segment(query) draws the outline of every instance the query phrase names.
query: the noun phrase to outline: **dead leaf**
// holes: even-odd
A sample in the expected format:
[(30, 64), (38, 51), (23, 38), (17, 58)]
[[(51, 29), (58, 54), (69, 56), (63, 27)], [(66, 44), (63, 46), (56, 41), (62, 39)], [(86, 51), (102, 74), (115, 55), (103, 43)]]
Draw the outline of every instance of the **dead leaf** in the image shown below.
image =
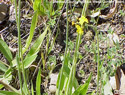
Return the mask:
[(106, 15), (101, 15), (98, 17), (105, 19), (111, 18), (115, 13), (117, 9), (117, 7), (118, 3), (117, 5), (118, 1), (116, 0), (115, 1), (115, 7), (111, 9), (110, 10), (108, 14)]
[(120, 95), (125, 95), (125, 76), (122, 70), (121, 73), (122, 76), (121, 77), (121, 82), (120, 91)]
[(94, 13), (90, 16), (94, 18), (100, 15), (100, 11)]

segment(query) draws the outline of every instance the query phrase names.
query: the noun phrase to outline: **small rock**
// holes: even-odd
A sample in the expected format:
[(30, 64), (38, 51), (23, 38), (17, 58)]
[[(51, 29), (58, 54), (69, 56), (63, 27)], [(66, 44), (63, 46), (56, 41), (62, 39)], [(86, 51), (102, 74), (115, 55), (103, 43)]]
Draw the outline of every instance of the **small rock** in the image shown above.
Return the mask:
[(50, 85), (49, 88), (50, 93), (55, 93), (56, 91), (56, 86), (54, 85)]
[(49, 90), (51, 94), (55, 93), (56, 91), (56, 85), (58, 77), (58, 74), (56, 73), (52, 73), (50, 76), (50, 83)]
[(58, 76), (58, 74), (56, 74), (52, 73), (50, 76), (50, 85), (56, 85)]
[(116, 44), (118, 42), (119, 44), (119, 38), (117, 34), (115, 33), (113, 33), (113, 40)]
[(107, 36), (109, 39), (109, 44), (111, 47), (114, 46), (114, 42), (115, 44), (119, 43), (119, 38), (117, 34), (115, 33), (111, 34), (108, 34)]
[(116, 81), (115, 76), (111, 77), (110, 78), (110, 83), (112, 88), (115, 89), (116, 89)]
[(87, 41), (88, 41), (92, 40), (93, 36), (94, 36), (92, 32), (90, 31), (89, 31), (84, 35), (84, 39)]

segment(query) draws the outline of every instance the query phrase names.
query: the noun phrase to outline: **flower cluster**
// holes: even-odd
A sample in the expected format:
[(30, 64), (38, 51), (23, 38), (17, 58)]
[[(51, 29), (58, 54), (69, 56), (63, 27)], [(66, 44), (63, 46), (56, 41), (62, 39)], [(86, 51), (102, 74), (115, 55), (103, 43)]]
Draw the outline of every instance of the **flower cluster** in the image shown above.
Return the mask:
[[(81, 35), (83, 35), (83, 30), (81, 26), (83, 26), (84, 23), (88, 23), (88, 19), (84, 16), (82, 16), (78, 19), (80, 20), (76, 23), (72, 22), (72, 25), (75, 25), (76, 29), (77, 29), (76, 32)], [(78, 23), (80, 24), (77, 24)]]
[(86, 17), (82, 16), (79, 18), (79, 22), (82, 27), (83, 23), (86, 23), (84, 22), (88, 23), (88, 19)]
[(75, 31), (78, 33), (82, 35), (83, 35), (83, 30), (80, 25), (78, 25), (76, 24), (75, 26), (77, 30)]

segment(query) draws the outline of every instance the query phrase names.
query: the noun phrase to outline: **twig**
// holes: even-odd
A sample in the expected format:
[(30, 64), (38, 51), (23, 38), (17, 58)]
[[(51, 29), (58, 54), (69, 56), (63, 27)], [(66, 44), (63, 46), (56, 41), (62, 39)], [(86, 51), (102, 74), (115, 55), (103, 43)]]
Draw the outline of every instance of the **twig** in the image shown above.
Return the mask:
[(10, 91), (13, 91), (19, 94), (20, 94), (19, 91), (14, 88), (10, 85), (1, 80), (0, 79), (0, 84), (4, 85), (4, 87)]

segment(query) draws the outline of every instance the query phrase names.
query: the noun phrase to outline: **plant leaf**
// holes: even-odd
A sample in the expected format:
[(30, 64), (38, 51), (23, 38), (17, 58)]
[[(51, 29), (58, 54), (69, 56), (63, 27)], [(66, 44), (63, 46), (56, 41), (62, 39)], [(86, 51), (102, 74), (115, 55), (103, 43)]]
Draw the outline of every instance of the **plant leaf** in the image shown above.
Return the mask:
[(28, 68), (35, 60), (37, 56), (37, 54), (34, 54), (30, 56), (26, 58), (25, 57), (24, 64), (24, 68)]
[(21, 94), (14, 92), (6, 91), (0, 90), (0, 95), (21, 95)]
[[(7, 90), (12, 91), (20, 94), (18, 90), (15, 89), (14, 87), (12, 87), (12, 86), (6, 83), (5, 79), (4, 81), (0, 80), (0, 84), (2, 84)], [(5, 81), (5, 82), (4, 82)], [(1, 95), (1, 94), (0, 95)]]
[(63, 73), (61, 79), (61, 83), (60, 80), (60, 71), (58, 77), (56, 87), (59, 88), (59, 83), (60, 81), (60, 89), (57, 90), (61, 91), (62, 90), (64, 86), (65, 79), (66, 75), (65, 77)]
[(30, 44), (32, 40), (35, 29), (36, 25), (37, 25), (38, 17), (38, 13), (36, 11), (33, 16), (31, 25), (30, 30), (30, 34), (27, 39), (26, 41), (26, 45), (24, 47), (22, 53), (23, 51), (23, 54), (26, 52), (29, 47)]
[(7, 68), (4, 63), (5, 62), (0, 61), (0, 70), (4, 72), (8, 71), (7, 70)]
[(12, 80), (12, 69), (11, 68), (7, 68), (9, 69), (5, 72), (4, 77), (4, 81), (5, 79), (7, 84), (8, 83)]
[(41, 79), (41, 67), (38, 72), (36, 83), (36, 95), (41, 95), (40, 91)]
[[(67, 76), (67, 79), (70, 73), (70, 70), (68, 66), (65, 64), (64, 65), (63, 74), (62, 74), (60, 86), (60, 90), (62, 90), (66, 81), (65, 79), (66, 79)], [(78, 87), (78, 82), (76, 78), (74, 78), (73, 86), (76, 90), (76, 87)], [(59, 74), (57, 82), (57, 89), (59, 84), (60, 73)]]
[(0, 89), (2, 89), (4, 87), (1, 83), (0, 85)]
[(31, 48), (27, 56), (28, 57), (36, 53), (36, 51), (37, 53), (40, 48), (44, 38), (45, 38), (48, 28), (48, 25), (45, 30), (39, 37), (35, 42)]
[(33, 83), (31, 83), (31, 87), (32, 95), (34, 95), (34, 92)]
[(35, 0), (33, 3), (33, 7), (34, 11), (40, 11), (41, 0)]
[(86, 95), (87, 91), (88, 91), (88, 87), (91, 80), (92, 75), (91, 73), (88, 79), (85, 83), (84, 85), (80, 85), (74, 92), (72, 95), (80, 95), (78, 94), (82, 95)]
[(0, 38), (0, 51), (7, 59), (11, 64), (12, 58), (13, 58), (11, 53), (6, 43)]
[(47, 34), (48, 26), (45, 30), (34, 43), (27, 55), (24, 60), (24, 68), (28, 68), (35, 60), (37, 56), (37, 54), (40, 48), (44, 38), (45, 38), (46, 32)]

